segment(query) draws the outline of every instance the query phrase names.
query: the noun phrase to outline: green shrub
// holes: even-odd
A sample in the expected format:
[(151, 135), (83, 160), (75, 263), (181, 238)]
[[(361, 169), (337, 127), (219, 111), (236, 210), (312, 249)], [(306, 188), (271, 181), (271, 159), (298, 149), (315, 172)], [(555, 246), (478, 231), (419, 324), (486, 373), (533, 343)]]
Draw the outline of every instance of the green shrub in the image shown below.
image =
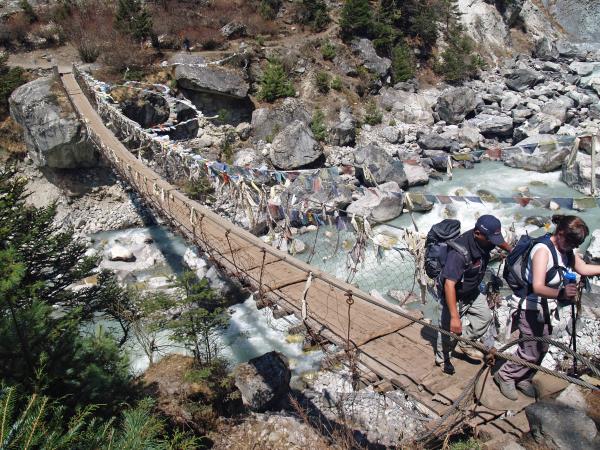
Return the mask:
[(391, 119), (388, 124), (389, 126), (393, 126), (392, 127), (397, 125), (396, 121), (393, 119)]
[(370, 37), (372, 33), (374, 24), (373, 13), (370, 4), (368, 0), (346, 0), (341, 12), (339, 25), (342, 38), (346, 40), (350, 40), (355, 37)]
[(324, 60), (332, 60), (335, 58), (336, 54), (336, 46), (329, 41), (327, 41), (322, 44), (320, 49), (321, 51), (322, 56)]
[(383, 114), (378, 108), (374, 100), (370, 100), (366, 107), (364, 122), (369, 125), (376, 125), (381, 123), (383, 118)]
[(271, 20), (275, 19), (280, 8), (281, 4), (281, 0), (260, 0), (259, 7), (259, 13), (264, 19)]
[(414, 77), (415, 73), (415, 64), (416, 64), (413, 52), (405, 43), (398, 44), (400, 45), (395, 46), (392, 52), (392, 64), (391, 69), (394, 82), (404, 82)]
[(308, 24), (315, 31), (321, 31), (325, 29), (331, 20), (327, 10), (327, 6), (323, 0), (301, 0), (298, 14), (300, 23)]
[(316, 74), (315, 79), (315, 84), (319, 92), (323, 94), (327, 94), (330, 89), (331, 78), (328, 72), (321, 71)]
[(35, 23), (38, 19), (37, 15), (34, 10), (31, 4), (26, 0), (21, 0), (20, 2), (20, 6), (22, 9), (25, 15), (28, 19), (30, 23)]
[(151, 36), (152, 32), (153, 24), (151, 15), (143, 5), (140, 0), (118, 0), (117, 7), (115, 14), (115, 20), (116, 28), (122, 32), (130, 35), (135, 39), (140, 41)]
[(295, 94), (294, 87), (282, 65), (278, 60), (272, 58), (268, 63), (261, 80), (260, 89), (258, 97), (269, 102), (273, 102), (275, 99), (292, 96)]
[(321, 109), (318, 108), (314, 111), (310, 125), (311, 130), (315, 138), (319, 141), (325, 141), (327, 136), (327, 128), (325, 124), (325, 115)]
[(6, 64), (8, 58), (8, 54), (0, 53), (0, 119), (3, 119), (8, 113), (9, 107), (8, 100), (12, 92), (18, 87), (26, 82), (24, 75), (24, 71), (22, 68), (18, 67), (9, 68)]
[(343, 87), (342, 81), (340, 77), (339, 76), (335, 76), (332, 81), (330, 87), (331, 85), (331, 88), (337, 91), (341, 91)]

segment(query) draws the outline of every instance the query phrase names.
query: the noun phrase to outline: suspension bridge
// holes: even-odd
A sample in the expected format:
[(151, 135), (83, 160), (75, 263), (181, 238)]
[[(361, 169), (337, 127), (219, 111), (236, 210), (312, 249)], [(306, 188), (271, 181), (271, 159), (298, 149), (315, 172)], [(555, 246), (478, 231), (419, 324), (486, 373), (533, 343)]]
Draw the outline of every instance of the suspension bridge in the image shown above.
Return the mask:
[[(508, 401), (500, 394), (482, 365), (456, 358), (456, 375), (448, 376), (435, 366), (432, 347), (436, 337), (435, 330), (416, 314), (390, 304), (263, 242), (260, 238), (237, 226), (185, 195), (132, 154), (105, 125), (90, 101), (89, 93), (77, 77), (75, 68), (58, 66), (55, 70), (76, 112), (86, 127), (90, 138), (124, 181), (137, 191), (145, 203), (196, 246), (226, 275), (235, 279), (255, 293), (255, 297), (274, 307), (302, 319), (313, 339), (335, 343), (343, 358), (362, 379), (380, 391), (400, 389), (417, 404), (420, 410), (432, 417), (431, 429), (444, 430), (442, 421), (454, 414), (478, 428), (484, 437), (491, 438), (499, 434), (508, 433), (518, 436), (529, 429), (522, 409), (532, 401), (524, 396), (515, 402)], [(566, 382), (542, 373), (546, 395), (554, 394), (566, 386)]]

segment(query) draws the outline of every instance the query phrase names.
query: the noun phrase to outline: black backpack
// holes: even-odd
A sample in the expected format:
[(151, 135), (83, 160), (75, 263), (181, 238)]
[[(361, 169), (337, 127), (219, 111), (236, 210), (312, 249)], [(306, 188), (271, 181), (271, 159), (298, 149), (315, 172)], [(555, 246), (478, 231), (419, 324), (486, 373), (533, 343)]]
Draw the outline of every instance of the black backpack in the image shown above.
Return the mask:
[(460, 221), (453, 219), (446, 219), (434, 225), (433, 225), (427, 235), (426, 243), (425, 262), (425, 270), (427, 275), (432, 279), (436, 279), (442, 271), (447, 259), (449, 248), (453, 249), (460, 253), (464, 258), (467, 264), (471, 264), (471, 259), (468, 250), (454, 241), (460, 234), (460, 230), (461, 226)]
[[(546, 278), (546, 283), (553, 279), (557, 271), (562, 281), (564, 268), (558, 265), (558, 257), (556, 249), (550, 240), (550, 233), (537, 238), (532, 238), (526, 234), (521, 237), (513, 249), (506, 258), (504, 267), (503, 276), (508, 285), (516, 296), (523, 299), (530, 293), (530, 285), (526, 278), (526, 270), (529, 256), (533, 247), (539, 243), (543, 243), (548, 246), (553, 259), (553, 267), (547, 271)], [(574, 261), (574, 255), (572, 250), (567, 255), (567, 265), (572, 268)]]

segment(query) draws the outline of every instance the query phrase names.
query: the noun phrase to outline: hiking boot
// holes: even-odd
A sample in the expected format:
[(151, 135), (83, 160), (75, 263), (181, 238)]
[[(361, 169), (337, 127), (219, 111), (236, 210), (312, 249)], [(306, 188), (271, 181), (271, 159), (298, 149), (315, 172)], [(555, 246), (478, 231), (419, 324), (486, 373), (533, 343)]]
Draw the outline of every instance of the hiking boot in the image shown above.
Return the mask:
[(514, 401), (518, 399), (518, 397), (514, 382), (512, 381), (505, 381), (501, 379), (498, 372), (496, 372), (493, 377), (494, 380), (503, 395), (507, 398)]
[(537, 392), (533, 384), (530, 380), (522, 380), (516, 384), (516, 388), (522, 392), (525, 395), (532, 398), (536, 398), (536, 394)]
[(455, 371), (455, 369), (453, 365), (450, 361), (450, 360), (445, 361), (436, 357), (435, 362), (436, 366), (440, 366), (441, 367), (443, 372), (449, 375), (454, 375)]
[(471, 346), (462, 342), (459, 342), (456, 347), (457, 351), (462, 353), (471, 359), (476, 360), (482, 360), (484, 356), (482, 352)]

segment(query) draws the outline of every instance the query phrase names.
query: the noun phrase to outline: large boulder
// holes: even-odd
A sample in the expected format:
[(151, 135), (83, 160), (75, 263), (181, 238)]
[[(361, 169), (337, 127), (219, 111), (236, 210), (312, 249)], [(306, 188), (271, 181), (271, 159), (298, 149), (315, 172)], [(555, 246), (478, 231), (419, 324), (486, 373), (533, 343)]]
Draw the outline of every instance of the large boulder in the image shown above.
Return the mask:
[(253, 111), (252, 115), (251, 124), (255, 140), (266, 140), (271, 139), (281, 130), (294, 121), (299, 120), (306, 124), (310, 124), (311, 116), (300, 100), (293, 98), (286, 98), (281, 105), (274, 108), (260, 108)]
[(108, 257), (110, 261), (135, 262), (136, 258), (132, 251), (122, 245), (118, 244), (114, 244), (108, 251)]
[[(585, 153), (580, 151), (576, 156), (573, 166), (567, 168), (565, 163), (562, 170), (561, 180), (573, 188), (587, 195), (591, 195), (591, 179), (592, 175), (591, 156)], [(595, 171), (595, 180), (596, 186), (600, 186), (600, 164), (596, 164)]]
[(544, 37), (537, 42), (534, 52), (534, 56), (541, 60), (546, 61), (555, 61), (558, 59), (559, 55), (555, 42), (547, 37)]
[(389, 182), (381, 184), (375, 188), (369, 188), (364, 191), (364, 195), (349, 205), (346, 211), (350, 215), (355, 214), (379, 222), (383, 222), (391, 220), (402, 214), (403, 204), (403, 193), (396, 182)]
[(503, 115), (494, 115), (485, 113), (481, 113), (474, 118), (467, 120), (468, 124), (479, 129), (480, 133), (486, 137), (504, 137), (512, 135), (513, 127), (513, 118)]
[(182, 64), (175, 67), (175, 78), (179, 86), (185, 89), (206, 93), (210, 93), (229, 96), (241, 99), (247, 98), (249, 86), (240, 73), (231, 68), (213, 65), (188, 65)]
[(464, 26), (465, 31), (478, 45), (486, 55), (495, 56), (502, 56), (506, 48), (510, 46), (510, 36), (507, 25), (495, 5), (491, 2), (483, 0), (459, 0), (457, 4), (460, 15), (460, 20)]
[(168, 104), (164, 97), (156, 93), (139, 90), (134, 90), (133, 94), (124, 99), (120, 104), (120, 108), (125, 116), (139, 124), (143, 128), (149, 128), (164, 122), (170, 117), (170, 109)]
[(292, 123), (282, 130), (274, 139), (269, 154), (271, 161), (275, 167), (285, 170), (298, 169), (313, 164), (323, 156), (323, 148), (315, 138), (311, 130), (304, 122), (297, 120)]
[(380, 106), (387, 111), (390, 111), (395, 120), (406, 123), (415, 124), (433, 125), (434, 121), (432, 107), (432, 101), (424, 95), (393, 88), (394, 87), (385, 87), (381, 89), (378, 99)]
[(599, 448), (600, 442), (597, 429), (593, 420), (582, 411), (550, 400), (543, 400), (533, 403), (525, 408), (526, 415), (533, 438), (538, 444), (554, 450), (590, 450)]
[(554, 135), (541, 134), (530, 137), (518, 143), (516, 146), (502, 150), (502, 159), (507, 166), (540, 172), (548, 172), (560, 169), (570, 152), (570, 145), (563, 143)]
[(559, 119), (552, 115), (541, 112), (536, 114), (525, 122), (525, 123), (514, 130), (513, 136), (516, 141), (521, 141), (527, 138), (542, 135), (553, 134), (559, 129), (563, 122)]
[(426, 169), (422, 165), (418, 164), (404, 164), (404, 169), (408, 182), (408, 186), (410, 187), (428, 184), (429, 180), (429, 175)]
[(271, 407), (276, 406), (278, 402), (282, 400), (289, 391), (289, 383), (291, 375), (287, 358), (283, 354), (273, 351), (251, 360), (246, 363), (239, 364), (233, 371), (234, 383), (241, 393), (242, 400), (245, 405), (254, 411), (264, 411)]
[(351, 43), (351, 47), (354, 53), (359, 57), (362, 66), (363, 66), (380, 77), (386, 76), (391, 66), (391, 61), (390, 59), (378, 56), (372, 42), (367, 39), (356, 39)]
[(30, 82), (16, 89), (9, 98), (10, 112), (13, 119), (23, 127), (25, 141), (30, 155), (37, 166), (61, 169), (83, 168), (97, 166), (99, 162), (99, 156), (92, 144), (88, 141), (85, 129), (77, 117), (65, 95), (53, 78), (49, 77), (43, 77)]
[(533, 87), (539, 83), (543, 82), (545, 78), (542, 74), (533, 70), (527, 69), (517, 69), (512, 71), (505, 75), (507, 87), (518, 92), (522, 92), (528, 89)]
[(389, 155), (387, 152), (376, 144), (371, 144), (357, 148), (354, 154), (354, 165), (356, 169), (357, 176), (368, 186), (372, 186), (390, 181), (395, 181), (401, 188), (405, 188), (408, 182), (403, 163)]
[[(314, 190), (309, 179), (302, 175), (296, 178), (286, 189), (280, 196), (280, 205), (292, 204), (292, 200), (305, 199), (309, 201), (309, 206), (320, 209), (322, 205), (343, 209), (352, 202), (352, 189), (355, 187), (345, 182), (337, 174), (330, 176), (328, 169), (323, 169), (319, 170), (320, 189)], [(275, 219), (280, 219), (284, 217), (275, 217)]]
[(456, 151), (460, 150), (460, 145), (451, 138), (437, 133), (427, 133), (420, 135), (417, 142), (423, 149), (436, 150), (452, 151)]
[(475, 91), (467, 87), (460, 87), (451, 89), (445, 92), (437, 99), (436, 110), (441, 120), (443, 120), (451, 124), (457, 124), (463, 121), (466, 116), (475, 110), (478, 103)]

